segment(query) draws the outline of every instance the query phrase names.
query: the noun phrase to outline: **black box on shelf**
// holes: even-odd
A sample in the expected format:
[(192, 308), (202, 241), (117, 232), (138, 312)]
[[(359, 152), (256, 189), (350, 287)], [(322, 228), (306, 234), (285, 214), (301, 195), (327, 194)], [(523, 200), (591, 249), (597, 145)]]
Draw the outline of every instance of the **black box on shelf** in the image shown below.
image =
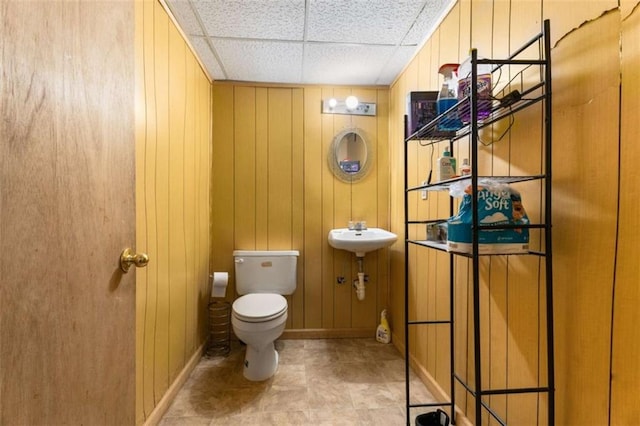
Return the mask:
[(426, 224), (427, 241), (446, 244), (448, 239), (448, 225), (446, 221), (440, 221)]
[[(408, 135), (412, 135), (418, 130), (438, 117), (437, 106), (438, 91), (422, 91), (420, 92), (410, 92), (407, 97)], [(419, 136), (440, 139), (454, 137), (457, 131), (452, 130), (439, 130), (437, 126), (433, 126)]]
[(417, 92), (410, 92), (407, 96), (408, 131), (410, 135), (414, 133), (420, 128), (428, 123), (437, 117), (437, 103), (438, 91), (419, 91)]

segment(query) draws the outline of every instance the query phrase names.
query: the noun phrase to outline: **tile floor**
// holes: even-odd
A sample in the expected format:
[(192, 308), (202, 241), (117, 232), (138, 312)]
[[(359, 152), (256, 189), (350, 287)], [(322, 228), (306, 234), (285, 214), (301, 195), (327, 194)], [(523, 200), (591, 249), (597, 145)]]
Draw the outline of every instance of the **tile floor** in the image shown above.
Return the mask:
[[(393, 346), (379, 343), (373, 339), (319, 339), (315, 340), (278, 340), (276, 346), (280, 355), (279, 367), (275, 376), (263, 382), (248, 382), (242, 375), (244, 347), (235, 342), (228, 357), (202, 358), (162, 419), (160, 426), (181, 425), (368, 425), (406, 425), (404, 357)], [(411, 382), (412, 402), (424, 403), (434, 401), (419, 379), (412, 375)], [(432, 411), (424, 408), (421, 412)]]

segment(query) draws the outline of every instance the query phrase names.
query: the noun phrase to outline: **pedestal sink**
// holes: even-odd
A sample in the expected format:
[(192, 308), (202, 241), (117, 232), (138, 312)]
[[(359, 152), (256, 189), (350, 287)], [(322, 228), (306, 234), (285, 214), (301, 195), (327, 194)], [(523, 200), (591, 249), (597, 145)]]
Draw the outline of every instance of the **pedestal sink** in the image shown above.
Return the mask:
[(355, 253), (357, 257), (364, 257), (365, 253), (392, 245), (397, 239), (397, 235), (393, 233), (380, 228), (370, 228), (359, 230), (344, 228), (339, 228), (329, 231), (328, 238), (328, 242), (332, 247), (349, 251)]

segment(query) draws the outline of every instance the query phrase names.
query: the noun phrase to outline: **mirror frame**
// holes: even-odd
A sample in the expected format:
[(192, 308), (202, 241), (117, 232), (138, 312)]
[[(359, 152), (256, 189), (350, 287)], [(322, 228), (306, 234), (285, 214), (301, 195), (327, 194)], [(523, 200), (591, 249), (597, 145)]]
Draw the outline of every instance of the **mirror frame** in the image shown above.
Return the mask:
[[(327, 158), (330, 170), (333, 172), (334, 176), (345, 182), (355, 182), (365, 177), (371, 166), (373, 158), (373, 151), (369, 142), (361, 128), (350, 127), (342, 130), (334, 136)], [(353, 134), (357, 135), (363, 141), (366, 153), (366, 157), (358, 172), (349, 173), (344, 171), (340, 166), (340, 163), (337, 154), (339, 151), (340, 145), (345, 137)]]

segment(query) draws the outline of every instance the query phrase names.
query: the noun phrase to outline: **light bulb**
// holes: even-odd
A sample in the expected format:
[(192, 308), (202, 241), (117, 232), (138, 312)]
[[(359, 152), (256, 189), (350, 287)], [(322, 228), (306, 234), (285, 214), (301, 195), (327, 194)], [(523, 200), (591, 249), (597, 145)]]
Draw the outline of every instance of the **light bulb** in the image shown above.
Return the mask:
[(328, 102), (330, 108), (335, 108), (337, 105), (337, 100), (334, 98), (330, 98)]
[(348, 97), (347, 97), (345, 101), (345, 104), (347, 108), (351, 110), (355, 109), (358, 105), (359, 103), (358, 98), (352, 95)]

